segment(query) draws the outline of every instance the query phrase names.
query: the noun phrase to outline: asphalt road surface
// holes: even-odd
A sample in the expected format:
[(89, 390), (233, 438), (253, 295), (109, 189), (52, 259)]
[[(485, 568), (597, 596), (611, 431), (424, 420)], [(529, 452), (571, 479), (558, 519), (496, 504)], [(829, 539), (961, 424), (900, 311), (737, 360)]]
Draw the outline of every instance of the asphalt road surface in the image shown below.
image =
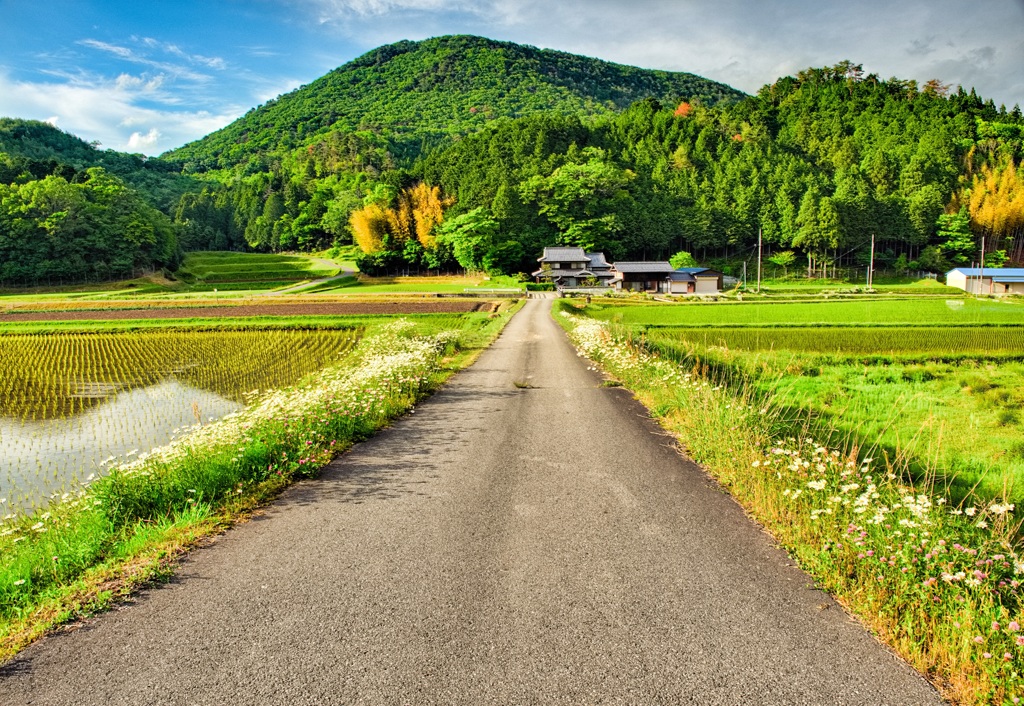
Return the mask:
[(0, 671), (0, 704), (665, 704), (942, 704), (935, 691), (820, 592), (698, 467), (684, 459), (625, 390), (603, 387), (549, 316), (550, 300), (530, 300), (490, 350), (412, 414), (335, 461), (319, 479), (297, 484), (262, 515), (187, 558), (172, 583), (146, 591), (133, 604), (98, 617), (79, 629), (42, 640)]

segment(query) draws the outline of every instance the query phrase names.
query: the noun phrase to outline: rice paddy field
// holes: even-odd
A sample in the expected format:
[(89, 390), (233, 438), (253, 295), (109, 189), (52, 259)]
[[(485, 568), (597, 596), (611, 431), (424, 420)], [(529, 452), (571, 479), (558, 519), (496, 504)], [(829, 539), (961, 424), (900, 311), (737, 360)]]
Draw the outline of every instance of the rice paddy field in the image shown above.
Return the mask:
[(307, 375), (342, 360), (360, 338), (360, 329), (332, 330), (187, 330), (105, 333), (71, 333), (0, 336), (0, 449), (0, 495), (11, 509), (25, 510), (43, 505), (53, 497), (73, 491), (131, 453), (141, 453), (170, 441), (175, 435), (237, 411), (267, 391), (290, 385)]
[(891, 326), (899, 324), (909, 326), (956, 326), (971, 325), (1024, 324), (1024, 301), (1012, 300), (909, 298), (878, 298), (862, 300), (829, 300), (786, 302), (752, 302), (692, 303), (667, 305), (655, 304), (603, 304), (593, 309), (595, 318), (631, 325), (648, 326), (783, 326), (806, 325), (829, 326)]
[(1024, 304), (1019, 301), (912, 299), (775, 303), (625, 304), (599, 302), (586, 310), (594, 317), (629, 329), (634, 340), (688, 366), (700, 366), (727, 384), (753, 393), (782, 417), (827, 433), (841, 445), (860, 447), (869, 455), (881, 455), (892, 468), (936, 486), (937, 492), (961, 498), (973, 495), (1024, 501)]

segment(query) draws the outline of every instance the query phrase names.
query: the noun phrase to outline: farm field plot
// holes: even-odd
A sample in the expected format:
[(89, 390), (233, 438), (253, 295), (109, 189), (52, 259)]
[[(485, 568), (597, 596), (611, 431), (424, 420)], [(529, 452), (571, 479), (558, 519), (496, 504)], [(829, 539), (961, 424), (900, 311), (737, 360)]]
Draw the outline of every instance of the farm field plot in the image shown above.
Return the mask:
[(287, 330), (259, 331), (176, 331), (0, 336), (0, 449), (0, 494), (13, 506), (28, 507), (72, 488), (104, 467), (104, 462), (133, 451), (144, 451), (167, 442), (175, 432), (234, 412), (263, 391), (292, 384), (304, 376), (342, 358), (360, 338), (358, 329), (317, 331)]
[(868, 358), (880, 356), (918, 356), (923, 355), (947, 358), (981, 354), (991, 356), (1024, 357), (1024, 326), (924, 326), (824, 327), (810, 326), (788, 327), (780, 325), (773, 327), (660, 327), (648, 329), (648, 339), (670, 345), (675, 340), (685, 340), (701, 346), (748, 351), (784, 351), (846, 355), (859, 355)]
[(329, 261), (298, 255), (280, 255), (221, 252), (194, 252), (188, 254), (177, 274), (180, 278), (195, 284), (220, 285), (231, 283), (271, 283), (273, 287), (285, 282), (333, 276), (339, 273), (341, 268)]
[(939, 324), (951, 326), (1005, 324), (1024, 325), (1024, 302), (963, 299), (907, 299), (845, 300), (841, 301), (736, 303), (640, 304), (623, 306), (603, 303), (593, 309), (596, 318), (632, 325), (654, 326), (737, 325), (783, 326), (804, 325), (918, 325)]
[[(954, 302), (901, 300), (894, 302), (829, 302), (793, 304), (607, 305), (592, 308), (597, 318), (620, 323), (632, 330), (634, 339), (686, 365), (704, 366), (730, 386), (750, 391), (784, 418), (804, 420), (866, 450), (873, 448), (898, 467), (933, 480), (941, 491), (959, 498), (973, 491), (987, 497), (1024, 498), (1024, 313), (1021, 304), (968, 299)], [(832, 319), (826, 325), (814, 325), (826, 315)]]
[(431, 300), (420, 299), (413, 301), (395, 301), (321, 302), (243, 303), (220, 306), (210, 306), (122, 308), (15, 311), (0, 315), (0, 325), (33, 322), (142, 320), (159, 319), (197, 319), (269, 317), (328, 317), (370, 315), (437, 314), (458, 314), (479, 311), (491, 311), (495, 305), (488, 301), (459, 299)]
[(412, 276), (396, 278), (390, 277), (369, 277), (361, 275), (357, 278), (348, 278), (326, 283), (303, 291), (345, 296), (365, 294), (397, 294), (434, 293), (457, 294), (467, 292), (486, 292), (491, 289), (523, 291), (523, 284), (511, 277), (488, 278), (479, 276), (438, 276), (422, 277)]

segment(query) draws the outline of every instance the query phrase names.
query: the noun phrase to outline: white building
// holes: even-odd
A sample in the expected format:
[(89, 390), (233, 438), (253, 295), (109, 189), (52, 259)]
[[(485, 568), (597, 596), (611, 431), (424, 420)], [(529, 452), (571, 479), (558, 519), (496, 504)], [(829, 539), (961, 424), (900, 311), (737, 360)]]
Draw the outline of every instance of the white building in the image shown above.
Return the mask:
[(1024, 294), (1024, 268), (957, 268), (946, 273), (946, 284), (973, 294)]

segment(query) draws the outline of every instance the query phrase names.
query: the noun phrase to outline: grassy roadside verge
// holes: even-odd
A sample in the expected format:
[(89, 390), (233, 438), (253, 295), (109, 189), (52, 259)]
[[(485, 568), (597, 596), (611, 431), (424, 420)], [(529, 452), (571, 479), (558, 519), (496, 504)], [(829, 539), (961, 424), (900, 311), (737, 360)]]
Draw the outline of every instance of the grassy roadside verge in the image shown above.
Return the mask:
[(556, 316), (580, 351), (634, 392), (664, 427), (679, 438), (691, 456), (707, 468), (825, 590), (829, 591), (881, 638), (933, 681), (947, 697), (964, 704), (1018, 704), (1024, 692), (1024, 635), (1022, 631), (1021, 584), (1024, 567), (1012, 505), (995, 502), (951, 506), (928, 489), (905, 486), (893, 470), (861, 456), (857, 447), (834, 448), (814, 437), (800, 421), (784, 417), (762, 398), (723, 386), (705, 367), (681, 368), (626, 331), (577, 314), (570, 303), (559, 302)]
[(365, 337), (345, 365), (325, 368), (294, 387), (276, 391), (239, 413), (197, 429), (193, 433), (111, 471), (76, 494), (30, 516), (6, 516), (0, 526), (0, 662), (10, 658), (30, 642), (56, 626), (103, 609), (142, 584), (169, 575), (177, 556), (206, 537), (219, 532), (272, 498), (295, 479), (314, 476), (329, 461), (357, 441), (366, 438), (436, 390), (453, 373), (470, 364), (497, 335), (520, 305), (511, 303), (494, 315), (467, 316), (464, 327), (423, 326), (404, 319), (378, 326)]

